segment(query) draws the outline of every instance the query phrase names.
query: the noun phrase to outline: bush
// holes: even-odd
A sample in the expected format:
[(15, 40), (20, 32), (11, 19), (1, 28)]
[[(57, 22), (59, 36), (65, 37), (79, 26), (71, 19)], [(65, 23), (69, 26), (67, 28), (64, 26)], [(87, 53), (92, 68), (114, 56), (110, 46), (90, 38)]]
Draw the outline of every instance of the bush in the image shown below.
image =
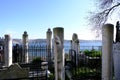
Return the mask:
[(94, 50), (88, 51), (90, 50), (85, 50), (84, 53), (86, 56), (93, 57), (101, 57), (101, 52), (99, 51)]
[(54, 80), (54, 74), (50, 73), (48, 80)]
[(37, 57), (33, 59), (32, 63), (40, 63), (44, 61), (40, 58), (42, 57)]

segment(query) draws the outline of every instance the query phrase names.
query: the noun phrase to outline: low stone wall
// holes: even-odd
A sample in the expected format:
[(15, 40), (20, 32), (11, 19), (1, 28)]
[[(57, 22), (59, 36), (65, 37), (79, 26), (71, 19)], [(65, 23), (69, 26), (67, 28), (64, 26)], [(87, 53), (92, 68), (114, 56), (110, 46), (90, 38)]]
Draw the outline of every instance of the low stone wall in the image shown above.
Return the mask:
[(21, 78), (25, 78), (29, 76), (29, 71), (26, 69), (21, 68), (17, 63), (15, 64), (14, 64), (9, 67), (5, 70), (2, 70), (0, 73), (0, 80), (3, 79), (10, 79)]

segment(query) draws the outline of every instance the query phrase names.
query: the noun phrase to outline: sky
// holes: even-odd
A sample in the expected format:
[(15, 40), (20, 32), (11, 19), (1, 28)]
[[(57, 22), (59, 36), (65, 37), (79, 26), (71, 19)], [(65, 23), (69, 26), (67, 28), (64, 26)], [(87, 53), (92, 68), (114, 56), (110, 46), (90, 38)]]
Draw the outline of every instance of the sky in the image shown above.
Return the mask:
[(89, 12), (94, 10), (95, 8), (94, 1), (92, 0), (0, 0), (0, 36), (3, 37), (4, 37), (5, 34), (11, 34), (12, 38), (17, 38), (22, 39), (22, 33), (23, 35), (24, 31), (27, 31), (29, 39), (37, 39), (46, 38), (46, 32), (49, 27), (53, 32), (53, 28), (58, 27), (63, 27), (64, 29), (64, 39), (66, 39), (71, 40), (72, 38), (73, 33), (74, 33), (78, 34), (78, 38), (87, 40), (96, 39), (94, 34), (96, 34), (91, 31), (89, 24), (88, 26), (88, 21), (87, 17), (89, 16)]

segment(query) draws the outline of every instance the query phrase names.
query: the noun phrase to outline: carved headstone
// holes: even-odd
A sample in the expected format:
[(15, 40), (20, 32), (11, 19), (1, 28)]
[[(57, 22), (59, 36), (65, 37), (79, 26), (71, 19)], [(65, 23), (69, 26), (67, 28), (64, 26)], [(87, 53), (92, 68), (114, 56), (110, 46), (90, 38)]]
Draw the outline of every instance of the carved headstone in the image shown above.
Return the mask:
[(77, 53), (74, 55), (77, 55), (73, 57), (77, 60), (73, 61), (76, 63), (77, 66), (78, 62), (78, 55), (80, 50), (79, 41), (78, 37), (76, 33), (74, 33), (72, 37), (72, 41), (71, 44), (72, 48), (71, 46), (72, 50), (73, 50)]
[(28, 57), (29, 59), (28, 54), (28, 35), (26, 31), (25, 31), (23, 35), (23, 48), (22, 61), (24, 63), (28, 63), (28, 59), (29, 61)]
[(51, 55), (52, 43), (52, 32), (50, 28), (49, 28), (47, 32), (46, 31), (47, 43), (47, 57), (48, 65), (51, 61)]
[(112, 54), (113, 50), (112, 52), (113, 48), (113, 36), (114, 26), (111, 24), (105, 24), (102, 28), (102, 80), (112, 80), (112, 74), (113, 76), (112, 71), (112, 65), (113, 67), (112, 60)]
[(65, 80), (65, 76), (64, 63), (64, 55), (63, 50), (64, 36), (64, 28), (58, 27), (53, 29), (54, 35), (54, 59), (55, 63), (54, 61), (55, 69), (55, 80)]
[(116, 26), (116, 42), (120, 42), (120, 28), (119, 21), (117, 21)]
[[(0, 37), (0, 62), (2, 62), (3, 64), (4, 60), (4, 39)], [(1, 64), (0, 67), (4, 65), (2, 64)]]
[(118, 42), (114, 44), (113, 45), (113, 54), (114, 66), (115, 78), (115, 80), (120, 80), (120, 43)]
[(12, 39), (10, 35), (5, 35), (5, 42), (4, 40), (5, 45), (4, 49), (4, 53), (5, 57), (4, 55), (5, 59), (4, 57), (5, 61), (4, 59), (5, 63), (5, 66), (8, 67), (12, 64)]
[(119, 20), (116, 24), (116, 40), (114, 44), (113, 45), (113, 54), (114, 68), (115, 76), (115, 80), (120, 80), (120, 29)]

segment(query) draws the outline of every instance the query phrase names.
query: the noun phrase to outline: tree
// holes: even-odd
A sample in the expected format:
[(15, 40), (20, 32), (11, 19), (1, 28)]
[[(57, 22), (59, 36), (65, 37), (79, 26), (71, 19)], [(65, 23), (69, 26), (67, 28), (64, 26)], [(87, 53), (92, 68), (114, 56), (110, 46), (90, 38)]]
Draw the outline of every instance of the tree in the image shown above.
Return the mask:
[[(91, 12), (91, 16), (90, 16), (89, 20), (92, 25), (92, 29), (97, 33), (99, 33), (97, 34), (101, 33), (101, 29), (104, 23), (105, 24), (108, 20), (113, 14), (114, 12), (115, 14), (117, 9), (118, 11), (116, 12), (120, 12), (119, 9), (120, 11), (120, 0), (98, 0), (98, 5), (99, 3), (98, 7), (98, 11), (97, 9), (96, 13)], [(118, 17), (120, 17), (119, 15)]]

